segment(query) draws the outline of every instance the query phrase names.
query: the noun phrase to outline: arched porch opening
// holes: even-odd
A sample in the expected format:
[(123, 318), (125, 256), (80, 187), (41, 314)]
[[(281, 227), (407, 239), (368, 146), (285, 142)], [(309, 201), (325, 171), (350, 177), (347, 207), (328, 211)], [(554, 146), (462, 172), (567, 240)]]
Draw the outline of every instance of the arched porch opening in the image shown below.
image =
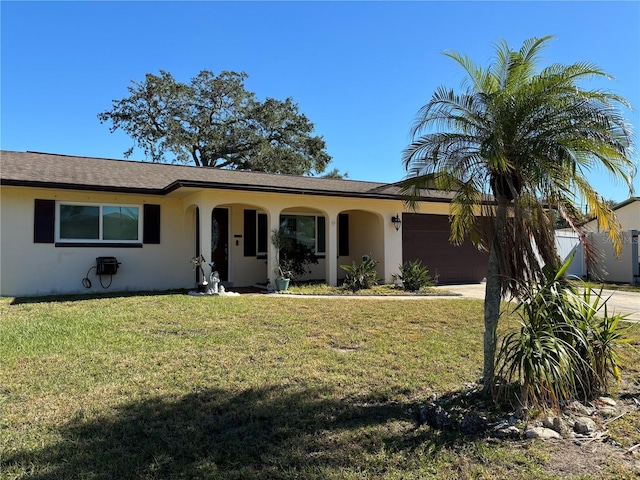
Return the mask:
[(283, 231), (286, 236), (299, 245), (298, 251), (310, 251), (314, 253), (317, 263), (308, 263), (305, 267), (305, 273), (295, 277), (295, 281), (315, 281), (322, 282), (327, 280), (328, 262), (331, 258), (330, 247), (330, 242), (328, 242), (329, 223), (330, 219), (328, 214), (320, 209), (304, 206), (295, 206), (282, 209), (279, 214), (278, 225)]
[(365, 254), (378, 262), (376, 270), (379, 276), (384, 278), (385, 274), (384, 224), (384, 218), (379, 213), (363, 210), (354, 209), (341, 211), (338, 215), (337, 222), (337, 244), (338, 252), (337, 284), (341, 285), (347, 273), (340, 267), (344, 265), (359, 264)]
[(218, 205), (218, 208), (224, 208), (228, 210), (229, 228), (228, 255), (229, 277), (234, 287), (262, 286), (266, 288), (269, 276), (267, 263), (269, 247), (268, 222), (268, 212), (264, 207), (256, 204), (237, 202), (231, 202)]

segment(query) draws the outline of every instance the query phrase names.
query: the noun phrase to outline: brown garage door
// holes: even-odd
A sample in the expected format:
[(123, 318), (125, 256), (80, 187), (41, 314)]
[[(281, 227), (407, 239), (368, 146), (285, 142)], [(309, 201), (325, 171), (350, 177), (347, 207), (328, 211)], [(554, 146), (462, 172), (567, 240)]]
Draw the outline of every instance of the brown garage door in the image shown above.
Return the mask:
[(477, 250), (469, 240), (461, 245), (455, 246), (449, 242), (450, 228), (448, 216), (444, 215), (414, 214), (404, 213), (402, 225), (403, 237), (403, 262), (411, 260), (420, 259), (432, 275), (437, 275), (439, 283), (464, 283), (479, 282), (486, 277), (487, 270), (488, 254)]

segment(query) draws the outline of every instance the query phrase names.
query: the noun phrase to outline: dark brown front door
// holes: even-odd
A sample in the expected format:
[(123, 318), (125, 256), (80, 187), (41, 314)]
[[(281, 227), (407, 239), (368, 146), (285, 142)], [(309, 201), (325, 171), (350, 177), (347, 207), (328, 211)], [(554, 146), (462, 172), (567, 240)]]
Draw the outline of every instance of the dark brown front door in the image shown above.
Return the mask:
[(214, 208), (212, 215), (211, 250), (211, 257), (215, 263), (214, 270), (218, 271), (221, 281), (228, 281), (228, 209), (224, 208)]

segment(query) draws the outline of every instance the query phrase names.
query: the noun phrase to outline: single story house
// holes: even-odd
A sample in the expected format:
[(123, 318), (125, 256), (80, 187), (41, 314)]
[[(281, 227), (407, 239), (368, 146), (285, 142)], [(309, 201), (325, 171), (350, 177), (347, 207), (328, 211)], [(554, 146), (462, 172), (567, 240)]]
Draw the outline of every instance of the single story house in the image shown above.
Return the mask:
[[(640, 230), (640, 197), (631, 197), (611, 207), (622, 226), (622, 229), (626, 231), (635, 230)], [(585, 226), (589, 231), (598, 232), (598, 225), (596, 220), (592, 220), (585, 225)]]
[[(339, 266), (359, 261), (365, 253), (378, 260), (378, 274), (390, 284), (403, 261), (420, 259), (441, 282), (477, 282), (486, 276), (487, 256), (468, 243), (457, 247), (449, 244), (449, 196), (443, 192), (427, 190), (417, 212), (406, 212), (398, 184), (296, 176), (30, 152), (0, 151), (0, 296), (23, 296), (108, 291), (162, 290), (194, 287), (197, 280), (190, 260), (201, 253), (208, 262), (213, 260), (221, 278), (231, 289), (274, 281), (275, 250), (270, 241), (270, 232), (283, 225), (300, 241), (311, 247), (320, 259), (308, 276), (337, 286), (345, 274)], [(97, 265), (99, 257), (115, 257), (119, 265), (115, 274), (111, 275), (113, 265)], [(98, 267), (105, 274), (98, 278)]]
[(567, 259), (572, 252), (576, 252), (568, 273), (583, 278), (598, 279), (610, 282), (623, 283), (640, 283), (640, 249), (638, 240), (640, 229), (640, 197), (632, 197), (619, 203), (612, 208), (624, 231), (623, 242), (621, 254), (617, 257), (607, 232), (600, 231), (598, 223), (595, 219), (591, 220), (584, 225), (589, 241), (598, 254), (598, 268), (594, 271), (589, 271), (585, 262), (582, 248), (576, 234), (565, 229), (556, 231), (556, 241), (561, 258)]

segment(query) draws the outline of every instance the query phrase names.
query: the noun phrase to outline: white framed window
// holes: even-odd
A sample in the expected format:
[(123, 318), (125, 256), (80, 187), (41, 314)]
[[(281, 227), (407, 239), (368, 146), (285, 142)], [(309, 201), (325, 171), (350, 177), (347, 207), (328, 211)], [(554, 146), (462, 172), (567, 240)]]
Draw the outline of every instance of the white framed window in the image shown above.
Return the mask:
[(286, 236), (310, 248), (318, 255), (324, 255), (326, 251), (325, 230), (326, 232), (325, 217), (320, 215), (298, 214), (284, 214), (280, 216), (280, 225), (283, 229)]
[(56, 239), (60, 242), (85, 242), (98, 243), (102, 242), (117, 243), (141, 243), (142, 235), (141, 207), (137, 205), (97, 204), (69, 202), (60, 202), (57, 204)]

